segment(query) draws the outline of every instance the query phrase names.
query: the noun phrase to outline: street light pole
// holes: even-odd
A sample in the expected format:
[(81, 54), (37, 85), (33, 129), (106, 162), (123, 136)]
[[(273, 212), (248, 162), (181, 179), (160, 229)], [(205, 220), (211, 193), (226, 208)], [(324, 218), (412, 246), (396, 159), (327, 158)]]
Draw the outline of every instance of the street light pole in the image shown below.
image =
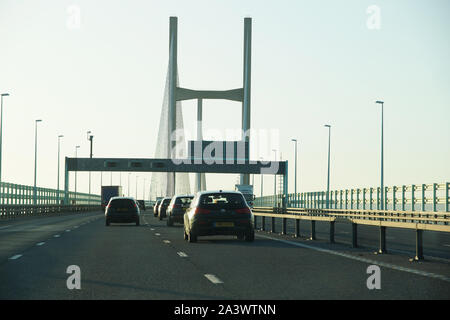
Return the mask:
[(57, 204), (60, 205), (60, 190), (59, 186), (60, 180), (60, 138), (65, 137), (62, 135), (58, 135), (58, 159), (57, 164), (58, 162), (57, 175)]
[(381, 191), (380, 189), (381, 197), (380, 196), (381, 204), (381, 210), (384, 210), (384, 159), (384, 114), (383, 116), (384, 108), (384, 102), (382, 101), (376, 101), (377, 104), (381, 104)]
[(37, 203), (37, 190), (36, 186), (37, 174), (37, 123), (43, 121), (39, 119), (37, 120), (35, 120), (35, 163), (34, 174), (34, 178), (33, 197), (33, 204), (36, 205)]
[[(261, 201), (260, 206), (263, 206), (263, 199), (262, 201), (263, 193), (263, 180), (264, 176), (261, 172), (261, 187), (260, 194), (261, 192), (260, 198), (261, 196)], [(261, 158), (260, 156), (260, 160), (263, 160), (262, 156)]]
[(130, 197), (130, 177), (131, 173), (128, 173), (128, 197)]
[(143, 195), (142, 199), (145, 200), (145, 186), (146, 180), (144, 177), (143, 191)]
[(138, 190), (138, 180), (139, 176), (136, 176), (136, 201), (138, 198), (137, 194)]
[[(93, 135), (90, 135), (91, 131), (87, 131), (87, 138), (89, 142), (90, 140), (90, 158), (92, 158), (93, 154), (92, 155), (93, 147)], [(91, 171), (89, 171), (89, 192), (88, 190), (89, 196), (89, 203), (90, 205), (91, 189)]]
[(329, 131), (328, 148), (328, 167), (327, 184), (326, 203), (326, 208), (329, 209), (329, 196), (330, 178), (330, 149), (331, 131), (331, 125), (325, 125), (323, 126), (328, 127)]
[[(3, 97), (9, 96), (9, 94), (8, 93), (4, 93), (0, 95), (1, 97), (1, 102), (0, 121), (0, 191), (1, 189), (1, 183), (2, 179), (1, 174), (2, 154), (2, 136), (3, 124), (2, 126), (3, 120)], [(1, 204), (3, 204), (3, 197), (2, 195)]]
[[(75, 171), (75, 205), (77, 201), (77, 171)], [(76, 146), (75, 149), (75, 158), (77, 158), (77, 151), (79, 147), (80, 149), (80, 146)]]
[(297, 201), (297, 139), (291, 139), (291, 141), (295, 142), (295, 179), (294, 177), (295, 183), (294, 181), (295, 186), (294, 190), (295, 198), (294, 196), (295, 204), (296, 208), (298, 206)]
[[(275, 206), (277, 206), (277, 200), (276, 185), (276, 173), (274, 176), (274, 192), (275, 202)], [(275, 161), (277, 161), (277, 150), (273, 149), (272, 150), (274, 153), (275, 151)]]

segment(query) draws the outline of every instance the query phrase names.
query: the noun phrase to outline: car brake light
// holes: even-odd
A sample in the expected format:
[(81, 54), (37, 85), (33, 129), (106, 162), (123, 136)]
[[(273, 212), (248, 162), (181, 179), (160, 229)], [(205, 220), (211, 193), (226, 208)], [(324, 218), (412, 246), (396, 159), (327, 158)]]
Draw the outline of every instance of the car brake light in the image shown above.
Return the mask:
[(247, 207), (244, 208), (236, 209), (236, 213), (245, 214), (250, 214), (251, 212), (249, 208)]
[(197, 207), (195, 210), (195, 214), (208, 214), (212, 211), (211, 210)]

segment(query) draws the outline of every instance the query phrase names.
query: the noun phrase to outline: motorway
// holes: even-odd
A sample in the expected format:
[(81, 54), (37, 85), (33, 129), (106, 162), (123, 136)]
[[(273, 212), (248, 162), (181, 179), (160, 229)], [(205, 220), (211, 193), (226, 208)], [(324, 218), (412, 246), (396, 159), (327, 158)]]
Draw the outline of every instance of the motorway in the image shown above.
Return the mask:
[[(198, 243), (188, 243), (183, 240), (183, 226), (167, 227), (165, 221), (161, 221), (149, 214), (142, 214), (140, 227), (130, 224), (114, 224), (106, 228), (103, 215), (100, 211), (49, 217), (23, 218), (0, 222), (0, 299), (193, 299), (433, 299), (450, 299), (450, 262), (444, 259), (409, 263), (407, 254), (395, 253), (375, 256), (371, 248), (351, 248), (345, 243), (341, 243), (336, 231), (337, 244), (329, 244), (324, 240), (311, 241), (301, 238), (258, 231), (254, 242), (250, 243), (230, 237), (200, 237)], [(368, 290), (366, 283), (368, 276), (367, 267), (373, 263), (381, 267), (381, 289)], [(81, 271), (81, 289), (68, 290), (66, 283), (70, 274), (66, 273), (67, 267), (72, 265), (79, 266)], [(364, 238), (361, 228), (359, 235)]]

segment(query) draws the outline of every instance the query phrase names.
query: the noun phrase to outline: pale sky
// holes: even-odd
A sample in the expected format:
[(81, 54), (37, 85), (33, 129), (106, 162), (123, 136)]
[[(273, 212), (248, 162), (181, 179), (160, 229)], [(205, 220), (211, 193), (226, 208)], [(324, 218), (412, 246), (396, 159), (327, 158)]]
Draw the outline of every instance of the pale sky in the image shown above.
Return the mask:
[[(38, 128), (38, 186), (56, 188), (57, 172), (57, 135), (62, 134), (61, 155), (74, 157), (75, 145), (80, 145), (78, 156), (89, 156), (89, 146), (85, 131), (93, 131), (95, 157), (154, 157), (168, 61), (169, 16), (178, 16), (178, 52), (180, 85), (187, 88), (223, 90), (242, 87), (244, 17), (252, 17), (252, 129), (279, 129), (279, 146), (283, 159), (289, 161), (289, 192), (294, 190), (294, 137), (299, 141), (298, 166), (298, 191), (326, 190), (328, 134), (324, 124), (331, 124), (331, 189), (379, 186), (381, 109), (374, 100), (385, 100), (385, 186), (450, 181), (450, 58), (449, 23), (450, 2), (446, 0), (371, 1), (357, 0), (228, 1), (60, 0), (0, 0), (0, 93), (11, 93), (4, 99), (2, 181), (29, 185), (33, 185), (34, 163), (34, 120), (43, 119)], [(209, 129), (222, 130), (239, 128), (241, 121), (241, 105), (232, 101), (204, 101), (205, 140)], [(238, 175), (207, 175), (208, 189), (232, 189)], [(184, 126), (195, 133), (196, 101), (183, 102)], [(380, 29), (370, 29), (367, 24), (371, 14), (366, 12), (372, 4), (380, 9)], [(88, 173), (78, 173), (78, 191), (88, 191)], [(265, 177), (264, 194), (273, 194), (273, 177)], [(145, 176), (148, 191), (151, 173), (141, 174), (138, 189), (141, 196)], [(99, 193), (100, 173), (92, 174), (93, 192)], [(80, 10), (80, 28), (73, 25), (73, 7)], [(255, 176), (255, 194), (260, 195), (260, 178)], [(135, 194), (135, 174), (131, 174), (131, 194)], [(127, 173), (122, 173), (123, 187), (127, 190)], [(119, 173), (113, 176), (113, 184), (119, 184)], [(111, 176), (108, 172), (102, 178), (109, 184)]]

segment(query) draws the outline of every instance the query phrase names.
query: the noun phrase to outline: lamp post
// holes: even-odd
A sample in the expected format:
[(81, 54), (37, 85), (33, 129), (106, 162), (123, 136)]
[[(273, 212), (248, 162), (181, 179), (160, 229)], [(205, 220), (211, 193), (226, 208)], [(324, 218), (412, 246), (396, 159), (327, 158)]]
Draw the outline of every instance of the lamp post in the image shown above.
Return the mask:
[[(1, 191), (1, 183), (2, 179), (1, 178), (1, 173), (2, 155), (2, 132), (3, 128), (2, 124), (3, 120), (3, 97), (9, 96), (9, 94), (8, 93), (4, 93), (2, 94), (1, 95), (1, 105), (0, 124), (0, 193)], [(3, 204), (3, 192), (1, 195), (1, 204)]]
[[(90, 141), (90, 158), (94, 157), (93, 156), (93, 135), (90, 135), (91, 131), (87, 131), (87, 140)], [(91, 189), (91, 171), (89, 171), (89, 192), (88, 190), (89, 196), (89, 203), (90, 205)]]
[(138, 194), (137, 196), (138, 190), (138, 180), (139, 176), (136, 176), (136, 201), (138, 198)]
[[(3, 124), (2, 126), (3, 120), (3, 97), (9, 96), (9, 94), (7, 93), (3, 93), (0, 95), (1, 97), (1, 102), (0, 121), (0, 191), (1, 189), (1, 181), (2, 181), (1, 177), (1, 173), (2, 155), (2, 136)], [(1, 202), (3, 205), (3, 193), (2, 196)]]
[(297, 139), (291, 139), (292, 142), (295, 142), (295, 174), (294, 181), (295, 179), (294, 186), (294, 192), (295, 195), (294, 199), (296, 208), (298, 206), (297, 201)]
[[(76, 205), (77, 197), (77, 171), (75, 171), (75, 203)], [(79, 147), (80, 149), (80, 146), (76, 146), (75, 149), (75, 158), (77, 158), (77, 151)]]
[[(276, 173), (274, 176), (274, 192), (275, 202), (275, 206), (277, 206), (277, 200), (276, 185)], [(275, 161), (277, 161), (277, 150), (273, 149), (272, 150), (274, 153), (275, 151)]]
[(130, 177), (131, 173), (128, 173), (128, 197), (130, 197)]
[(33, 204), (36, 205), (37, 203), (37, 190), (36, 186), (37, 174), (37, 126), (38, 122), (42, 122), (41, 118), (37, 120), (35, 120), (35, 159), (34, 178), (33, 197)]
[(326, 124), (325, 127), (328, 127), (329, 134), (328, 145), (328, 168), (327, 181), (327, 185), (326, 202), (326, 208), (329, 209), (329, 195), (330, 177), (330, 148), (331, 130), (331, 125)]
[(60, 202), (60, 190), (59, 186), (60, 180), (60, 139), (65, 136), (61, 135), (58, 135), (58, 159), (57, 164), (58, 162), (57, 175), (57, 203), (59, 206)]
[(145, 200), (145, 186), (146, 180), (144, 177), (143, 191), (143, 195), (142, 199)]
[(384, 101), (380, 101), (378, 100), (374, 103), (379, 104), (381, 104), (381, 191), (380, 189), (381, 196), (380, 198), (381, 202), (380, 207), (381, 205), (381, 210), (384, 210), (384, 159), (384, 117), (383, 113), (384, 109)]

